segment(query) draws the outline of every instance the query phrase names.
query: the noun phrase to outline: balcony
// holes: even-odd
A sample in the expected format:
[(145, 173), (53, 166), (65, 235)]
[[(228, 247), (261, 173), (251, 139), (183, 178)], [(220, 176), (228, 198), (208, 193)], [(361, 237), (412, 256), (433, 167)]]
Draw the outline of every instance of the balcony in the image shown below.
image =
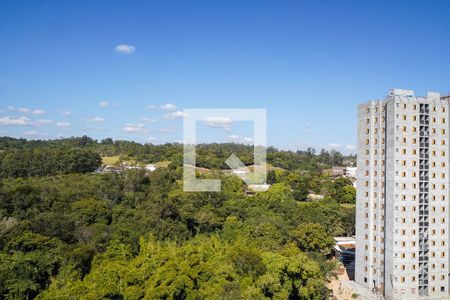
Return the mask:
[(422, 234), (424, 233), (420, 234), (419, 235), (419, 243), (423, 242), (426, 243), (428, 242), (428, 234)]
[(419, 251), (429, 251), (429, 246), (428, 245), (424, 245), (419, 247)]

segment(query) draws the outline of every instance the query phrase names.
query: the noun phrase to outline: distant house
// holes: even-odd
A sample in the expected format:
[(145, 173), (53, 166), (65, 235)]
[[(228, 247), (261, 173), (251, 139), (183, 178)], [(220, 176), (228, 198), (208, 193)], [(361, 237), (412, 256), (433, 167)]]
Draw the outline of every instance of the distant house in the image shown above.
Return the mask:
[(245, 193), (247, 196), (251, 196), (258, 192), (263, 192), (267, 191), (270, 187), (272, 185), (268, 184), (252, 184), (248, 185), (245, 191)]
[(124, 164), (124, 168), (128, 170), (133, 169), (141, 169), (141, 168), (137, 166), (125, 165)]
[(270, 187), (272, 185), (268, 184), (252, 184), (248, 185), (248, 188), (253, 191), (258, 192), (260, 192), (267, 191)]
[(156, 165), (150, 164), (149, 164), (145, 166), (145, 170), (152, 172), (156, 170), (157, 169)]
[(137, 166), (133, 166), (128, 163), (125, 162), (119, 166), (107, 165), (103, 167), (98, 168), (98, 169), (94, 171), (97, 173), (109, 173), (114, 172), (116, 173), (121, 172), (125, 170), (134, 170), (132, 169), (139, 170), (145, 170), (151, 172), (155, 171), (157, 167), (156, 166), (156, 165), (151, 164), (147, 165), (144, 167)]
[(355, 167), (346, 167), (344, 173), (345, 173), (344, 175), (348, 177), (351, 177), (356, 178), (356, 176), (357, 168)]
[(243, 169), (237, 169), (239, 170), (234, 170), (233, 169), (232, 174), (239, 175), (244, 175), (248, 173), (249, 172)]
[(121, 166), (116, 166), (110, 165), (106, 165), (101, 172), (103, 173), (112, 172), (121, 172), (125, 169)]
[(352, 249), (356, 248), (356, 241), (355, 237), (334, 237), (335, 245), (335, 250), (342, 252), (343, 249)]
[(324, 195), (311, 193), (307, 195), (307, 199), (311, 201), (320, 200), (322, 200), (324, 197)]
[(334, 239), (335, 243), (334, 247), (336, 258), (342, 262), (345, 267), (345, 269), (350, 280), (354, 280), (355, 274), (355, 262), (356, 242), (355, 237), (335, 237)]
[(344, 176), (345, 174), (345, 167), (333, 167), (331, 174), (332, 177), (337, 177)]
[(335, 178), (343, 176), (354, 178), (356, 178), (357, 167), (334, 167), (333, 168), (328, 170), (324, 170), (324, 173), (326, 173)]

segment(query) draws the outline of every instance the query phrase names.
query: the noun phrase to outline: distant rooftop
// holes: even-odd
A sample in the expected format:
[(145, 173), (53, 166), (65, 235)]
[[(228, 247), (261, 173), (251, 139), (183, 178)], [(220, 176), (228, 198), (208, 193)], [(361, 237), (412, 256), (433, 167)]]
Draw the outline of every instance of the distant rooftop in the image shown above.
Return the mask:
[(412, 90), (410, 90), (396, 89), (398, 88), (390, 90), (389, 95), (407, 96), (415, 97), (414, 96), (414, 91)]
[[(415, 97), (414, 92), (413, 90), (409, 90), (399, 89), (395, 88), (395, 89), (390, 90), (389, 95), (392, 96), (398, 96), (411, 97)], [(425, 98), (430, 99), (434, 99), (438, 98), (445, 99), (450, 99), (450, 95), (442, 96), (441, 98), (441, 94), (437, 92), (434, 92), (428, 91)]]

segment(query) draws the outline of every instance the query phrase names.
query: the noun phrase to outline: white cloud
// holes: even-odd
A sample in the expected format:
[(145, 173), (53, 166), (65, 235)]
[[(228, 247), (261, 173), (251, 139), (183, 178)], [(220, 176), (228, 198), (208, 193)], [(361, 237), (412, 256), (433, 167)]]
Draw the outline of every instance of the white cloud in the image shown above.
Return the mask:
[(42, 120), (38, 120), (33, 123), (38, 126), (43, 125), (47, 125), (53, 123), (53, 121), (51, 120), (44, 119)]
[(202, 122), (206, 125), (210, 127), (219, 128), (228, 128), (231, 126), (232, 122), (233, 121), (229, 118), (225, 117), (208, 117)]
[(47, 134), (38, 132), (39, 131), (27, 131), (23, 133), (24, 135), (38, 137), (47, 136)]
[(130, 54), (134, 53), (136, 49), (133, 45), (123, 44), (118, 44), (114, 49), (114, 51), (125, 54)]
[(329, 143), (327, 146), (330, 148), (339, 148), (342, 146), (340, 144), (334, 143)]
[(145, 127), (145, 125), (141, 123), (135, 124), (134, 124), (128, 123), (130, 124), (125, 124), (125, 126), (121, 129), (125, 132), (130, 133), (145, 133), (149, 132), (149, 129)]
[(30, 113), (30, 109), (28, 108), (17, 108), (17, 111), (23, 113)]
[(27, 108), (19, 108), (18, 111), (24, 113), (28, 113), (36, 115), (40, 115), (45, 113), (46, 112), (42, 109), (39, 109), (31, 110)]
[(10, 106), (9, 105), (8, 110), (12, 111), (16, 111), (16, 112), (32, 114), (37, 115), (45, 114), (45, 110), (41, 109), (33, 109), (35, 110), (28, 108), (16, 108), (12, 106)]
[(56, 126), (63, 128), (67, 128), (71, 125), (70, 124), (69, 122), (58, 122), (57, 121)]
[(37, 115), (45, 114), (45, 111), (41, 109), (36, 109), (38, 110), (34, 110), (30, 113)]
[(353, 145), (346, 145), (345, 149), (346, 147), (346, 149), (351, 151), (355, 149), (355, 146)]
[(93, 116), (95, 117), (87, 118), (86, 121), (91, 122), (97, 123), (100, 122), (104, 122), (105, 120), (105, 118), (97, 116)]
[(291, 143), (285, 146), (280, 147), (281, 149), (289, 151), (305, 150), (308, 148), (320, 148), (319, 146), (311, 144), (312, 143), (302, 141), (298, 141), (300, 142)]
[(228, 137), (231, 141), (241, 143), (251, 143), (253, 140), (253, 138), (248, 137), (244, 137), (233, 134)]
[(174, 127), (159, 128), (158, 131), (161, 133), (169, 133), (174, 131), (178, 128), (174, 126)]
[(155, 137), (149, 137), (147, 140), (150, 142), (159, 141), (159, 139)]
[(148, 105), (147, 108), (150, 109), (155, 109), (158, 107), (156, 105), (150, 104), (152, 105)]
[(32, 125), (32, 123), (30, 119), (25, 117), (19, 117), (17, 118), (9, 116), (5, 116), (7, 117), (0, 118), (0, 125), (18, 125), (22, 126), (27, 125)]
[(141, 120), (144, 122), (156, 122), (157, 120), (153, 118), (143, 117)]
[(102, 127), (86, 126), (83, 124), (83, 134), (87, 134), (84, 132), (87, 130), (92, 131), (90, 130), (95, 131), (105, 131), (106, 129)]
[(168, 111), (175, 110), (177, 108), (176, 105), (175, 105), (171, 103), (167, 103), (162, 105), (161, 104), (160, 109)]
[(63, 110), (65, 111), (61, 111), (60, 114), (66, 116), (67, 116), (71, 115), (71, 111), (67, 110)]
[(102, 101), (98, 103), (100, 107), (108, 107), (109, 106), (109, 102), (107, 101)]
[(175, 119), (180, 118), (187, 117), (187, 114), (182, 111), (176, 111), (171, 113), (165, 114), (164, 113), (163, 118), (166, 119)]

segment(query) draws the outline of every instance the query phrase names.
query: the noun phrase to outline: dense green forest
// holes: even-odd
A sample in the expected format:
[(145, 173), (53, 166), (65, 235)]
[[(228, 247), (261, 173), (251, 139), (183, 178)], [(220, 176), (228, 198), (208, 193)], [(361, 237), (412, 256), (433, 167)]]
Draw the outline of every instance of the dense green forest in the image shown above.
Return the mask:
[[(144, 163), (150, 163), (162, 161), (171, 161), (174, 166), (181, 166), (183, 149), (182, 144), (166, 144), (162, 145), (144, 144), (128, 141), (114, 141), (109, 138), (98, 142), (88, 137), (82, 137), (40, 141), (28, 141), (24, 139), (17, 139), (6, 137), (0, 138), (0, 156), (1, 170), (0, 177), (23, 177), (87, 172), (95, 170), (101, 163), (100, 156), (120, 156)], [(281, 151), (273, 147), (267, 147), (267, 162), (273, 166), (292, 171), (305, 171), (320, 172), (321, 170), (335, 166), (355, 165), (356, 156), (344, 156), (339, 152), (334, 150), (328, 151), (322, 149), (318, 154), (314, 149), (310, 148), (305, 151)], [(197, 166), (214, 169), (227, 169), (225, 161), (233, 152), (247, 165), (253, 164), (253, 147), (248, 145), (229, 143), (227, 144), (203, 144), (197, 145)]]
[[(182, 188), (181, 144), (153, 145), (107, 139), (98, 142), (86, 137), (47, 141), (31, 141), (9, 138), (0, 138), (0, 299), (163, 299), (323, 299), (327, 297), (326, 281), (336, 265), (331, 261), (333, 236), (354, 234), (354, 189), (349, 179), (341, 178), (334, 180), (322, 174), (322, 169), (354, 162), (354, 157), (344, 157), (340, 153), (323, 151), (316, 154), (313, 150), (293, 152), (268, 148), (268, 162), (275, 167), (268, 175), (270, 190), (247, 196), (245, 183), (237, 177), (220, 172), (228, 155), (235, 152), (246, 164), (251, 164), (252, 147), (233, 144), (211, 144), (199, 146), (199, 165), (213, 170), (197, 176), (222, 178), (222, 192), (187, 193)], [(145, 163), (167, 160), (171, 163), (150, 173), (143, 170), (128, 170), (121, 173), (96, 174), (92, 172), (101, 164), (101, 157), (113, 155)], [(308, 193), (323, 194), (321, 201), (306, 201)]]

